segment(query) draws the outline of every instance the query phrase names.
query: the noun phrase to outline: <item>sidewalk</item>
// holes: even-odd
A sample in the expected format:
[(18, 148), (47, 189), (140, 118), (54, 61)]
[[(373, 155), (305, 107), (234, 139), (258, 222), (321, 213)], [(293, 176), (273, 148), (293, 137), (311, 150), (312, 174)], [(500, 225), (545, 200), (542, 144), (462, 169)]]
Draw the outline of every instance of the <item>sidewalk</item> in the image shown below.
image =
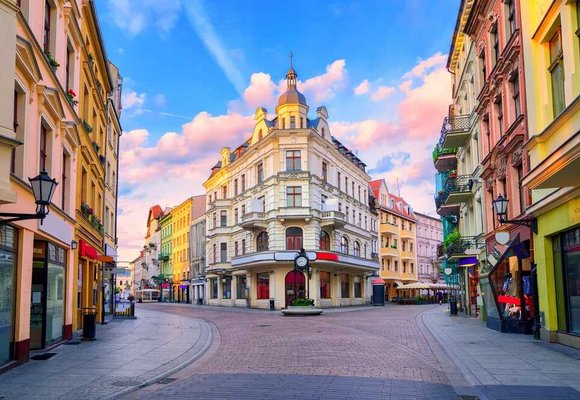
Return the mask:
[(45, 361), (32, 360), (0, 375), (0, 399), (98, 399), (115, 398), (139, 387), (156, 381), (167, 376), (198, 358), (208, 349), (212, 342), (210, 326), (204, 320), (138, 308), (136, 309), (137, 320), (114, 320), (107, 324), (98, 326), (96, 334), (97, 340), (76, 345), (62, 345), (48, 352), (56, 354)]
[(475, 391), (483, 399), (580, 399), (580, 351), (566, 346), (534, 340), (531, 335), (522, 335), (501, 333), (486, 328), (483, 322), (473, 319), (458, 317), (449, 317), (447, 307), (441, 307), (421, 314), (422, 321), (439, 343)]

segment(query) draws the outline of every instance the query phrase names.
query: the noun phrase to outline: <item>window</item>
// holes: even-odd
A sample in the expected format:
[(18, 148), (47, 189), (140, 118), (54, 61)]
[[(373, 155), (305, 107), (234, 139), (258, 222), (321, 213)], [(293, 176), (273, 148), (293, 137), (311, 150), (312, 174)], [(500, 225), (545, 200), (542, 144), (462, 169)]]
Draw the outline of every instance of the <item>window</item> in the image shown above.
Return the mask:
[(263, 136), (263, 133), (261, 129), (260, 128), (258, 135), (258, 140), (261, 140)]
[(397, 272), (398, 272), (398, 261), (396, 260), (394, 260), (394, 271)]
[(241, 192), (243, 193), (245, 191), (246, 187), (246, 183), (245, 174), (241, 176)]
[(565, 109), (564, 84), (564, 67), (562, 46), (561, 39), (561, 30), (560, 27), (549, 42), (550, 60), (550, 65), (548, 69), (550, 74), (552, 93), (552, 105), (554, 118), (560, 114)]
[(234, 244), (235, 246), (234, 251), (234, 255), (237, 256), (239, 255), (239, 246), (237, 240)]
[(512, 80), (511, 82), (512, 86), (512, 97), (514, 104), (514, 114), (516, 120), (521, 114), (520, 95), (519, 80), (519, 76), (517, 73)]
[(481, 74), (482, 77), (481, 82), (481, 86), (482, 88), (485, 83), (487, 79), (487, 71), (486, 64), (485, 51), (482, 51), (480, 55), (479, 54), (479, 59)]
[(523, 213), (525, 209), (525, 191), (521, 184), (524, 175), (523, 168), (523, 162), (521, 162), (517, 167), (518, 184), (519, 200), (520, 210), (519, 214)]
[(355, 195), (355, 183), (354, 181), (350, 182), (352, 183), (351, 187), (352, 186), (351, 196), (354, 197)]
[(337, 172), (337, 181), (338, 189), (341, 190), (341, 173), (339, 172)]
[(301, 228), (297, 227), (290, 227), (286, 229), (286, 250), (299, 250), (302, 248), (303, 236), (303, 232)]
[(296, 123), (295, 116), (290, 116), (290, 128), (292, 129), (296, 128)]
[(507, 27), (506, 36), (508, 39), (512, 36), (516, 29), (515, 8), (515, 0), (508, 0), (506, 1), (507, 11), (507, 22), (508, 20)]
[(256, 247), (258, 252), (262, 251), (266, 251), (269, 250), (269, 239), (267, 231), (263, 231), (258, 234), (256, 241)]
[(322, 164), (322, 180), (325, 182), (327, 182), (327, 179), (328, 167), (327, 163), (323, 161)]
[(222, 197), (223, 199), (227, 199), (227, 186), (225, 185), (223, 186), (222, 187)]
[(221, 210), (220, 213), (220, 226), (223, 227), (227, 227), (227, 211), (225, 210)]
[(354, 297), (357, 298), (361, 298), (361, 293), (362, 285), (361, 281), (362, 281), (360, 276), (355, 276), (353, 280), (354, 280), (353, 284), (354, 288)]
[(321, 210), (324, 211), (326, 210), (325, 204), (326, 206), (327, 196), (323, 194), (321, 196)]
[(244, 239), (242, 239), (241, 246), (242, 255), (246, 254), (246, 240)]
[(262, 184), (264, 179), (264, 172), (263, 163), (259, 163), (256, 168), (257, 172), (257, 184)]
[(44, 21), (43, 32), (44, 30), (43, 41), (43, 49), (45, 53), (50, 53), (51, 49), (50, 47), (51, 35), (51, 29), (52, 9), (50, 3), (46, 0), (45, 0)]
[(347, 237), (343, 236), (341, 238), (341, 253), (348, 254), (349, 252), (349, 242)]
[(493, 60), (494, 65), (498, 62), (499, 56), (499, 40), (498, 27), (498, 23), (497, 21), (493, 24), (491, 32), (491, 38), (493, 49)]
[(239, 221), (239, 219), (238, 208), (235, 208), (234, 211), (234, 216), (235, 224), (237, 225)]
[(361, 201), (361, 188), (359, 184), (358, 189), (358, 200)]
[(238, 179), (235, 179), (234, 182), (234, 196), (237, 196), (238, 194)]
[(218, 297), (218, 278), (210, 278), (210, 289), (211, 287), (210, 294), (210, 298), (215, 299), (219, 298)]
[(212, 217), (214, 218), (212, 218), (213, 224), (213, 228), (216, 228), (217, 226), (217, 214), (218, 213), (214, 212)]
[(71, 67), (74, 62), (74, 53), (71, 49), (69, 45), (67, 45), (66, 53), (65, 68), (65, 90), (68, 92), (69, 89), (71, 89), (71, 83), (73, 76), (72, 72)]
[(360, 243), (358, 241), (354, 241), (353, 246), (354, 255), (360, 257)]
[(40, 137), (39, 156), (40, 163), (39, 161), (39, 170), (42, 171), (47, 169), (48, 148), (48, 133), (46, 127), (41, 123)]
[(290, 186), (292, 187), (287, 187), (286, 192), (287, 190), (287, 207), (301, 207), (302, 205), (302, 198), (301, 187), (299, 186)]
[(220, 262), (222, 263), (226, 263), (227, 261), (227, 244), (226, 242), (222, 242), (221, 244), (220, 242)]
[(261, 273), (257, 274), (257, 299), (269, 299), (269, 273), (265, 272), (267, 273)]
[(289, 171), (300, 171), (301, 169), (301, 151), (299, 150), (290, 150), (286, 151), (286, 170)]
[(321, 129), (321, 135), (324, 139), (325, 135), (325, 130), (323, 126)]
[(330, 251), (330, 237), (326, 231), (322, 230), (321, 230), (320, 234), (319, 243), (319, 247), (321, 251)]
[(245, 299), (246, 297), (246, 279), (247, 281), (246, 275), (240, 275), (236, 277), (236, 298), (239, 299)]
[(496, 105), (496, 109), (498, 126), (498, 130), (500, 134), (500, 138), (504, 134), (503, 119), (503, 107), (501, 97), (497, 100)]
[(62, 170), (60, 186), (61, 186), (61, 207), (63, 211), (68, 206), (67, 201), (67, 197), (69, 186), (67, 179), (67, 172), (69, 168), (70, 162), (70, 158), (66, 152), (63, 152), (62, 163)]
[(231, 299), (231, 284), (232, 278), (231, 276), (227, 276), (222, 279), (222, 295), (223, 299)]
[(350, 217), (349, 209), (350, 211), (349, 206), (346, 206), (346, 213), (345, 211), (346, 222), (349, 222), (349, 215)]
[(414, 263), (410, 263), (410, 272), (413, 273), (414, 273)]
[(341, 297), (344, 298), (349, 298), (349, 275), (347, 274), (340, 274), (341, 280)]
[(345, 193), (348, 194), (348, 177), (345, 176)]
[(325, 271), (320, 271), (319, 275), (320, 277), (320, 298), (325, 299), (329, 299), (330, 297), (330, 273)]
[(365, 214), (364, 221), (364, 228), (366, 231), (367, 227), (367, 217)]

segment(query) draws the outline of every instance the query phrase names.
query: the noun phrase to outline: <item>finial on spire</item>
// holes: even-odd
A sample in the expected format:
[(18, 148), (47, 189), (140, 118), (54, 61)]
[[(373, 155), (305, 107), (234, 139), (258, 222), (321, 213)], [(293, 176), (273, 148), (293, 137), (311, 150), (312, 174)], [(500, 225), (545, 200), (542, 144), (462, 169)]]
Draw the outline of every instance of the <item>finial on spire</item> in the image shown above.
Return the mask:
[(297, 74), (293, 67), (293, 53), (294, 52), (290, 51), (290, 67), (286, 75), (287, 83), (287, 87), (290, 88), (295, 88), (296, 86), (296, 82)]

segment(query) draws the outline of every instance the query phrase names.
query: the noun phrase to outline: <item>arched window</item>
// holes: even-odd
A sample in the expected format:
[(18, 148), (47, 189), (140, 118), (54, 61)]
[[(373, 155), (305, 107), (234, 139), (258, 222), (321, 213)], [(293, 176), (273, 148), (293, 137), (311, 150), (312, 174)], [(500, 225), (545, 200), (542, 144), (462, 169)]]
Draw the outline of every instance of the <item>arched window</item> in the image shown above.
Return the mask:
[(354, 255), (360, 257), (360, 243), (358, 241), (354, 241), (353, 245)]
[(263, 231), (258, 234), (257, 239), (257, 250), (258, 252), (262, 251), (266, 251), (269, 250), (269, 239), (267, 231)]
[(300, 250), (302, 247), (303, 232), (301, 228), (297, 227), (291, 227), (286, 229), (286, 250)]
[(262, 130), (260, 128), (258, 135), (258, 140), (261, 140), (263, 136)]
[(349, 253), (349, 243), (347, 237), (343, 236), (341, 238), (341, 252), (347, 254)]
[(320, 250), (323, 251), (330, 251), (330, 237), (326, 231), (322, 230), (320, 233), (319, 246)]

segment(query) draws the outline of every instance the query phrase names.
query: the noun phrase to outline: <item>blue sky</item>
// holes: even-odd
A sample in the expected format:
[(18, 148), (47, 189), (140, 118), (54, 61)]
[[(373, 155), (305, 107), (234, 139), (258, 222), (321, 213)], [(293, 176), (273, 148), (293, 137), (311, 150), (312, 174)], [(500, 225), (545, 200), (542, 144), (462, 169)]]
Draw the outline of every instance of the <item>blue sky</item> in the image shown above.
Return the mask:
[[(368, 165), (374, 178), (385, 177), (390, 190), (396, 190), (394, 183), (399, 180), (401, 193), (418, 210), (432, 212), (433, 170), (429, 164), (431, 147), (437, 140), (442, 119), (450, 99), (450, 76), (444, 69), (459, 4), (459, 0), (303, 1), (286, 2), (162, 0), (96, 0), (101, 28), (109, 58), (119, 67), (124, 79), (123, 139), (121, 157), (120, 240), (132, 251), (141, 247), (147, 209), (152, 205), (171, 206), (188, 196), (200, 193), (210, 165), (223, 145), (235, 146), (246, 137), (252, 126), (251, 116), (258, 104), (273, 112), (289, 62), (289, 51), (294, 52), (294, 63), (312, 114), (317, 106), (324, 105), (329, 109), (332, 133), (355, 150)], [(188, 181), (177, 190), (172, 180), (176, 172)]]

